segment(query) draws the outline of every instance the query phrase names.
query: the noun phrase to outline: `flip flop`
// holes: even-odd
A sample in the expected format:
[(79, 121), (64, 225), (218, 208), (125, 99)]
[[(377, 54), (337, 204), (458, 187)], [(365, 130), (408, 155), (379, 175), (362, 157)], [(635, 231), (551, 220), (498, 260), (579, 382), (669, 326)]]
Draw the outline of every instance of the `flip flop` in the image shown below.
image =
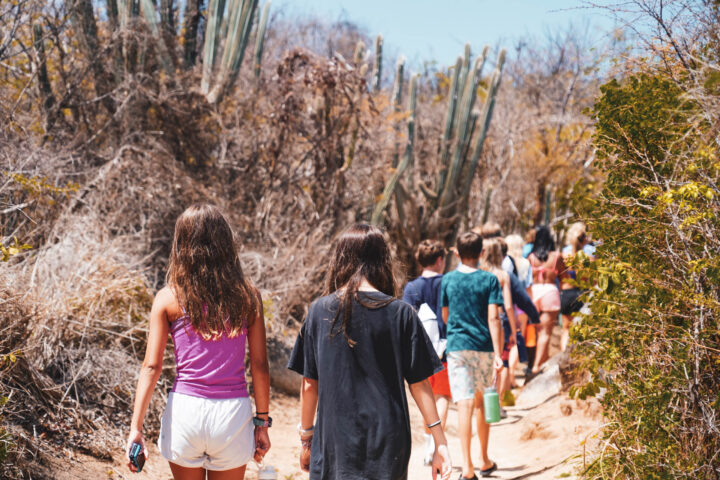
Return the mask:
[(457, 480), (478, 480), (478, 479), (476, 475), (472, 475), (474, 476), (469, 478), (468, 477), (464, 477), (462, 473), (461, 472), (459, 479)]
[(491, 475), (496, 469), (497, 471), (497, 465), (494, 461), (493, 464), (490, 468), (483, 470), (480, 471), (481, 476), (483, 477), (487, 477)]

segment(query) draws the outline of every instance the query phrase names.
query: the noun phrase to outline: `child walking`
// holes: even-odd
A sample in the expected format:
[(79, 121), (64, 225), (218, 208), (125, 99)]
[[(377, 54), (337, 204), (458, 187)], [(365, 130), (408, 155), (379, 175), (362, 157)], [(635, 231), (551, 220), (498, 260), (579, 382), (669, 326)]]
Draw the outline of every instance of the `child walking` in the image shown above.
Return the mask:
[(471, 455), (472, 421), (473, 412), (477, 415), (477, 430), (481, 448), (481, 476), (490, 476), (498, 466), (488, 457), (489, 425), (485, 420), (484, 411), (483, 388), (492, 385), (493, 374), (501, 371), (503, 367), (501, 356), (503, 341), (503, 334), (498, 310), (503, 307), (503, 297), (500, 283), (494, 274), (477, 269), (483, 247), (483, 239), (475, 232), (466, 232), (457, 239), (457, 250), (461, 263), (456, 270), (444, 275), (441, 288), (443, 316), (447, 324), (447, 340), (448, 372), (453, 401), (458, 405), (458, 430), (463, 456), (461, 479), (476, 479)]
[[(268, 429), (272, 422), (269, 416), (269, 379), (265, 331), (260, 294), (243, 274), (229, 224), (215, 206), (193, 205), (180, 215), (176, 223), (167, 277), (167, 285), (157, 293), (152, 307), (146, 351), (137, 386), (130, 432), (127, 443), (128, 453), (132, 443), (139, 443), (147, 457), (146, 445), (142, 432), (144, 418), (153, 392), (162, 371), (162, 360), (168, 336), (172, 336), (177, 370), (177, 376), (162, 417), (159, 447), (176, 480), (229, 480), (243, 480), (246, 465), (253, 457), (260, 462), (270, 447)], [(253, 417), (245, 376), (246, 342), (249, 348), (256, 413)], [(137, 471), (129, 461), (130, 470)]]
[(411, 435), (405, 381), (434, 439), (436, 447), (432, 464), (433, 478), (449, 479), (451, 466), (446, 440), (427, 378), (441, 370), (442, 365), (414, 309), (396, 298), (397, 287), (389, 248), (381, 231), (375, 226), (357, 224), (343, 233), (337, 242), (327, 277), (326, 295), (312, 302), (290, 358), (289, 368), (303, 375), (301, 394), (301, 419), (298, 427), (302, 446), (300, 459), (301, 469), (310, 472), (310, 480), (407, 480), (411, 444)]
[[(418, 312), (423, 304), (436, 315), (436, 320), (440, 347), (443, 351), (440, 355), (445, 368), (428, 379), (435, 397), (436, 405), (441, 420), (443, 431), (445, 428), (451, 395), (447, 371), (447, 362), (444, 347), (446, 340), (446, 327), (442, 317), (442, 311), (440, 301), (440, 290), (443, 273), (445, 266), (445, 250), (441, 242), (434, 240), (423, 240), (419, 245), (415, 256), (418, 263), (423, 269), (421, 275), (407, 284), (403, 291), (402, 300), (414, 307)], [(434, 444), (432, 435), (426, 430), (425, 437), (426, 443), (424, 461), (425, 465), (431, 465), (434, 452)]]

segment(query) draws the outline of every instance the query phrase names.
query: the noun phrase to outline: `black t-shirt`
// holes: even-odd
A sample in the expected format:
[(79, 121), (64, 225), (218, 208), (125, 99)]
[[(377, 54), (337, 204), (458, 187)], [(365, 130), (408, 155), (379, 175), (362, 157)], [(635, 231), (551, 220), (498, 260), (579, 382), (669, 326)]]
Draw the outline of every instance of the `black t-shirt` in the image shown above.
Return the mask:
[[(354, 302), (349, 334), (356, 343), (351, 348), (341, 331), (342, 318), (338, 319), (332, 339), (330, 329), (339, 305), (338, 297), (332, 293), (313, 302), (297, 339), (288, 367), (306, 377), (318, 380), (319, 397), (316, 423), (311, 454), (310, 480), (406, 480), (411, 449), (410, 421), (404, 382), (413, 383), (421, 381), (442, 370), (442, 366), (414, 309), (402, 301), (394, 300), (384, 307), (371, 309)], [(386, 294), (359, 292), (375, 300), (390, 299)]]

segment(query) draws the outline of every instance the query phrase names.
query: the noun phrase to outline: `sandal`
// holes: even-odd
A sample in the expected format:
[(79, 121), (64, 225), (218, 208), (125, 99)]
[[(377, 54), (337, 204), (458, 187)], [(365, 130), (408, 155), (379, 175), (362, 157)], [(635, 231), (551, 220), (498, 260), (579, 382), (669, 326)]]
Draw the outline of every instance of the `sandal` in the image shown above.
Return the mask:
[(493, 464), (493, 465), (487, 469), (483, 470), (480, 471), (482, 477), (487, 477), (491, 475), (496, 469), (497, 471), (497, 465), (494, 461)]

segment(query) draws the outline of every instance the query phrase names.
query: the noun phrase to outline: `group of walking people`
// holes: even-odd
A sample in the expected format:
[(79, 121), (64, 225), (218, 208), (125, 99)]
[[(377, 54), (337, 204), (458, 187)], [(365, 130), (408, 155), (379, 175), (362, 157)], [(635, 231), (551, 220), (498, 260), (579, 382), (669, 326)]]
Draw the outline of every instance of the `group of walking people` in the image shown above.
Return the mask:
[[(439, 241), (425, 240), (418, 246), (416, 258), (423, 272), (401, 290), (389, 244), (381, 229), (360, 223), (345, 231), (336, 242), (326, 276), (325, 295), (311, 303), (287, 366), (302, 376), (298, 430), (301, 468), (313, 479), (406, 479), (412, 445), (406, 383), (426, 425), (426, 459), (434, 478), (450, 479), (452, 466), (444, 431), (450, 402), (456, 403), (463, 460), (461, 478), (476, 478), (471, 452), (472, 416), (477, 414), (477, 429), (481, 447), (480, 474), (486, 477), (499, 467), (488, 456), (489, 426), (483, 413), (483, 388), (495, 384), (501, 392), (513, 386), (515, 369), (520, 362), (528, 361), (527, 378), (538, 372), (547, 358), (550, 336), (559, 311), (576, 311), (580, 301), (570, 274), (546, 227), (537, 228), (529, 250), (518, 235), (505, 238), (493, 223), (458, 236), (452, 258)], [(146, 352), (138, 382), (127, 448), (130, 455), (135, 445), (148, 456), (142, 425), (161, 371), (167, 338), (172, 336), (177, 374), (162, 417), (158, 446), (177, 480), (241, 480), (251, 458), (260, 463), (270, 447), (270, 383), (261, 295), (243, 273), (229, 224), (215, 206), (193, 205), (176, 222), (166, 286), (158, 292), (152, 307)], [(254, 414), (245, 377), (246, 346), (253, 382)], [(585, 240), (577, 240), (568, 254), (583, 250)], [(136, 460), (127, 462), (132, 471), (139, 470)], [(445, 274), (450, 261), (458, 267)], [(529, 332), (537, 325), (536, 339)]]

